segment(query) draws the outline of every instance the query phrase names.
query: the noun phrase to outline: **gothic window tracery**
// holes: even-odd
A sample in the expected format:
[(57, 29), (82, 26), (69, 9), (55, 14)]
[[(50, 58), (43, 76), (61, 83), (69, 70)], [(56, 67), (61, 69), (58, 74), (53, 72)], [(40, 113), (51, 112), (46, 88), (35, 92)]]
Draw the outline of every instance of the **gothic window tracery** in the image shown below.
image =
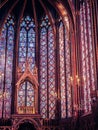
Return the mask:
[(86, 1), (84, 2), (82, 2), (84, 3), (80, 5), (80, 20), (81, 36), (81, 55), (82, 71), (82, 75), (83, 85), (84, 86), (83, 89), (84, 100), (83, 98), (84, 105), (83, 110), (84, 108), (85, 112), (91, 111), (91, 92), (95, 90), (95, 79), (94, 74), (95, 76), (94, 71), (94, 58), (93, 45), (92, 34), (92, 30), (91, 25), (92, 27), (91, 20), (91, 16), (90, 3)]
[(61, 97), (61, 114), (62, 118), (65, 118), (67, 115), (68, 117), (72, 116), (72, 105), (71, 103), (72, 99), (71, 88), (72, 90), (71, 85), (70, 79), (71, 73), (71, 58), (70, 60), (71, 55), (70, 50), (71, 52), (70, 48), (71, 50), (70, 45), (69, 41), (68, 43), (67, 33), (64, 26), (62, 21), (60, 21), (59, 32), (59, 49), (60, 65), (60, 81)]
[(26, 113), (33, 114), (35, 106), (35, 94), (34, 85), (33, 85), (28, 81), (23, 82), (21, 85), (20, 84), (18, 91), (17, 98), (18, 102), (17, 100), (18, 111), (19, 113), (26, 114)]
[(12, 78), (13, 62), (13, 57), (14, 41), (14, 17), (10, 15), (9, 15), (5, 23), (3, 29), (2, 27), (2, 32), (0, 38), (0, 74), (1, 72), (0, 77), (1, 75), (0, 80), (0, 92), (1, 96), (0, 101), (0, 117), (4, 117), (9, 118), (11, 113), (11, 106), (12, 84)]
[[(42, 114), (44, 118), (55, 118), (55, 112), (54, 114), (55, 108), (55, 97), (53, 96), (55, 92), (55, 61), (54, 40), (53, 30), (49, 22), (49, 20), (47, 16), (45, 16), (42, 20), (41, 28), (40, 33), (40, 108), (41, 114)], [(48, 114), (49, 112), (49, 116)]]
[[(40, 114), (45, 118), (54, 119), (56, 112), (56, 102), (60, 97), (60, 104), (58, 112), (61, 110), (61, 118), (70, 117), (72, 116), (73, 105), (72, 100), (73, 102), (72, 93), (71, 79), (73, 64), (72, 54), (78, 53), (77, 52), (70, 52), (75, 49), (70, 48), (73, 47), (72, 44), (67, 36), (70, 30), (70, 24), (69, 19), (66, 14), (65, 19), (57, 18), (53, 25), (51, 24), (47, 15), (43, 16), (38, 22), (38, 29), (39, 30), (35, 31), (35, 23), (33, 18), (28, 15), (23, 17), (19, 26), (20, 31), (19, 32), (19, 40), (16, 33), (14, 29), (15, 25), (14, 18), (13, 16), (9, 15), (2, 29), (0, 40), (0, 98), (0, 117), (5, 117), (9, 118), (11, 113), (11, 97), (12, 91), (12, 83), (14, 88), (17, 81), (14, 80), (18, 80), (22, 76), (17, 76), (18, 79), (14, 79), (12, 72), (14, 73), (13, 68), (16, 69), (19, 67), (18, 72), (15, 73), (16, 76), (19, 72), (21, 75), (26, 71), (26, 64), (28, 60), (28, 65), (32, 76), (34, 66), (37, 65), (38, 73), (38, 80), (39, 84), (38, 88), (39, 94), (39, 104)], [(90, 3), (87, 1), (81, 3), (80, 8), (80, 32), (81, 36), (80, 41), (80, 53), (79, 55), (81, 59), (78, 59), (80, 64), (79, 72), (81, 68), (81, 75), (80, 79), (83, 85), (81, 93), (83, 89), (83, 98), (79, 97), (81, 98), (80, 104), (83, 101), (82, 108), (86, 112), (91, 111), (91, 92), (95, 91), (95, 80), (94, 57), (94, 50), (92, 28)], [(35, 99), (34, 97), (35, 93), (33, 84), (27, 80), (21, 84), (18, 93), (17, 104), (18, 102), (18, 107), (33, 107), (35, 104)], [(76, 72), (78, 67), (77, 63), (74, 63), (74, 68)], [(16, 42), (18, 38), (18, 48), (19, 49), (15, 50)], [(58, 29), (54, 34), (53, 28)], [(59, 25), (55, 25), (57, 21), (59, 21)], [(36, 41), (37, 37), (39, 38), (37, 44)], [(38, 59), (38, 65), (36, 62), (36, 58)], [(58, 69), (58, 75), (55, 75)], [(68, 23), (68, 27), (64, 25)], [(74, 87), (77, 83), (73, 83)], [(15, 57), (13, 53), (13, 52), (15, 51)], [(38, 57), (37, 58), (36, 53), (38, 53)], [(12, 77), (13, 79), (14, 82), (12, 82)], [(59, 6), (60, 8), (64, 6)], [(18, 66), (15, 65), (18, 63)], [(75, 80), (75, 77), (72, 78)], [(67, 15), (67, 10), (66, 13)], [(73, 104), (76, 105), (78, 104)], [(57, 70), (56, 69), (57, 66)]]
[(30, 70), (32, 70), (35, 64), (35, 27), (34, 20), (29, 16), (27, 16), (22, 19), (22, 23), (20, 25), (20, 31), (19, 46), (19, 54), (18, 58), (19, 66), (22, 70), (23, 73), (25, 70), (26, 61), (28, 60), (30, 66)]

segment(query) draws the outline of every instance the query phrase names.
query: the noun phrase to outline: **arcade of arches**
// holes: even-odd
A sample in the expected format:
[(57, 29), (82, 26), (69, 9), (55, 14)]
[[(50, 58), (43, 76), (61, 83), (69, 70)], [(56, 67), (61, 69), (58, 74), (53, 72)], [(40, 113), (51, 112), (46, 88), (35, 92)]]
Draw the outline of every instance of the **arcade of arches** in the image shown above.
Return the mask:
[(0, 130), (98, 130), (98, 52), (97, 25), (98, 21), (97, 12), (97, 0), (0, 0), (0, 26), (1, 24), (0, 33)]

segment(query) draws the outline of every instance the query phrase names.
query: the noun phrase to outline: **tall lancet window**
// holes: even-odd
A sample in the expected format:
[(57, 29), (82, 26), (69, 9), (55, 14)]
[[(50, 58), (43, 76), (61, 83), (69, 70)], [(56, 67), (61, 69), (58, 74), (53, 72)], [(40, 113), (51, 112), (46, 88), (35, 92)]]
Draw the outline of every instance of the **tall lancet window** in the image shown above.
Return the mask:
[(80, 9), (80, 20), (81, 36), (81, 63), (82, 71), (83, 87), (83, 93), (84, 97), (82, 103), (83, 101), (83, 106), (82, 106), (86, 113), (87, 112), (91, 110), (91, 96), (90, 98), (91, 92), (95, 90), (95, 85), (94, 68), (94, 58), (93, 43), (92, 36), (93, 38), (92, 31), (92, 27), (91, 16), (90, 3), (86, 1), (82, 3), (81, 2)]
[(23, 18), (22, 21), (21, 25), (20, 26), (20, 31), (19, 46), (19, 59), (18, 57), (19, 66), (22, 70), (23, 73), (25, 70), (26, 61), (28, 60), (28, 62), (30, 66), (30, 70), (32, 70), (35, 64), (35, 26), (34, 21), (31, 17), (27, 16)]
[(42, 21), (40, 28), (40, 110), (41, 114), (43, 117), (44, 118), (55, 118), (55, 99), (54, 95), (55, 91), (55, 53), (54, 38), (52, 26), (51, 26), (48, 18), (47, 16), (43, 18)]
[(2, 32), (0, 38), (0, 118), (2, 117), (9, 118), (11, 113), (11, 99), (12, 87), (11, 83), (12, 85), (12, 78), (13, 62), (13, 57), (14, 41), (14, 17), (10, 15), (9, 15), (5, 23), (3, 29), (2, 27)]
[(71, 93), (72, 91), (70, 78), (71, 74), (71, 53), (70, 49), (71, 51), (71, 46), (69, 42), (67, 37), (67, 33), (64, 26), (62, 21), (60, 22), (59, 31), (59, 50), (60, 66), (60, 87), (61, 91), (60, 89), (61, 95), (61, 117), (63, 118), (72, 116), (72, 95)]

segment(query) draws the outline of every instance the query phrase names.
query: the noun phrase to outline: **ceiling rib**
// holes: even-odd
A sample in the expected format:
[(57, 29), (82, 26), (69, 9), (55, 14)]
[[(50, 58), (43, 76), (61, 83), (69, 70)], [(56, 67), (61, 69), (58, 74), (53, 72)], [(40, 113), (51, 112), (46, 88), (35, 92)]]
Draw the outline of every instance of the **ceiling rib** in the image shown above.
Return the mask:
[(0, 8), (1, 8), (9, 1), (7, 0), (4, 1), (0, 3)]

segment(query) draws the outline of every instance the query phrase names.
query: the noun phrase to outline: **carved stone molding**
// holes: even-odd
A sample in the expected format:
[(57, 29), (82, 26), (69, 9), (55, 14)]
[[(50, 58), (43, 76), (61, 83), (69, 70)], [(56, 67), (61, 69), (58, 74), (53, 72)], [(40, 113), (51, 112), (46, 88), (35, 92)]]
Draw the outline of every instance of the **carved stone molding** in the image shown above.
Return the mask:
[(40, 115), (39, 114), (29, 115), (30, 114), (26, 115), (28, 114), (24, 115), (26, 114), (21, 115), (17, 114), (13, 114), (15, 115), (12, 115), (12, 122), (13, 122), (12, 126), (12, 130), (18, 130), (19, 126), (24, 123), (28, 122), (32, 124), (33, 126), (34, 124), (35, 129), (38, 130), (42, 130), (42, 119)]

